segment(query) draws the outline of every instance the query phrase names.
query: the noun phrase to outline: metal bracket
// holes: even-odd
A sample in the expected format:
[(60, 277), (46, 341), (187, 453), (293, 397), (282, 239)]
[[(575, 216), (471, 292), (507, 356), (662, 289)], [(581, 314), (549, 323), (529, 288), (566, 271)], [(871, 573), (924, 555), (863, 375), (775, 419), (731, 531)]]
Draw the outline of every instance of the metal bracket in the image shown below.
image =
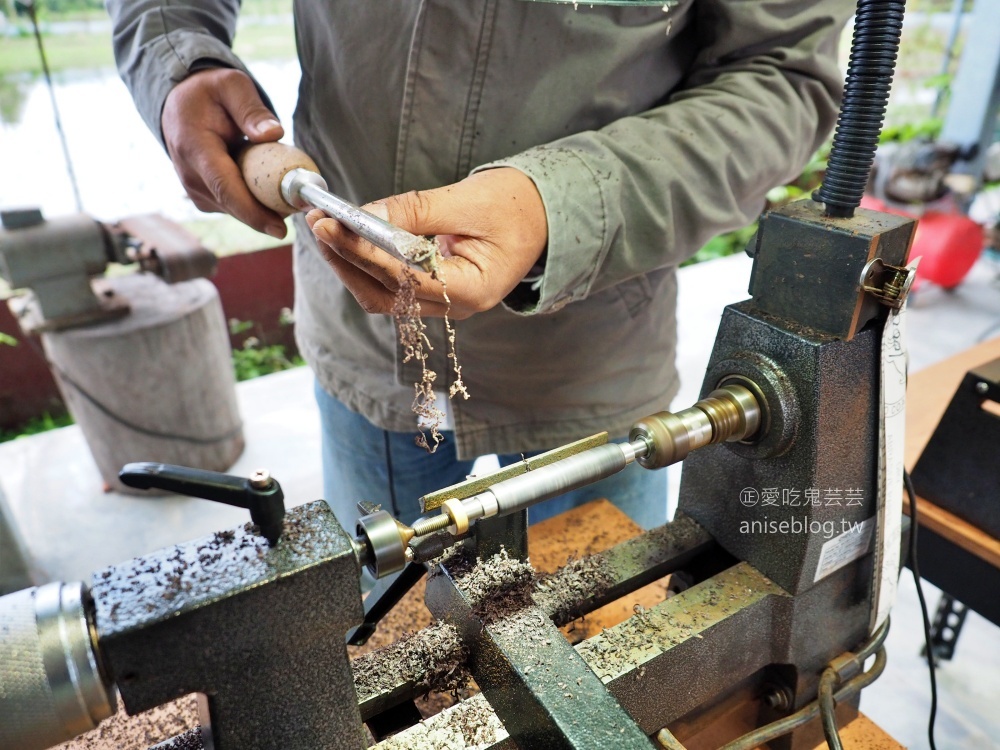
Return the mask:
[[(947, 593), (942, 593), (931, 629), (931, 647), (935, 661), (949, 660), (953, 658), (958, 639), (964, 625), (968, 611), (968, 607)], [(921, 653), (926, 657), (926, 647)]]
[(880, 257), (876, 257), (867, 263), (863, 268), (860, 281), (862, 290), (876, 298), (884, 305), (896, 310), (902, 307), (916, 277), (916, 261), (907, 266), (896, 266), (885, 263)]

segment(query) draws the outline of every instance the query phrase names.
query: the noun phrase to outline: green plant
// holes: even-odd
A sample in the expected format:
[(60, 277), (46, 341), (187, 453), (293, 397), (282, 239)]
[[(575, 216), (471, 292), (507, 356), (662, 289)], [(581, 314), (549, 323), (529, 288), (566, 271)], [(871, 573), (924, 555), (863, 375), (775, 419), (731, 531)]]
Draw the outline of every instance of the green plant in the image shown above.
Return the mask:
[[(236, 380), (239, 382), (304, 365), (304, 360), (298, 355), (289, 357), (284, 346), (280, 344), (265, 344), (256, 336), (251, 335), (244, 340), (241, 346), (232, 350), (232, 359)], [(252, 331), (256, 324), (252, 321), (241, 321), (234, 318), (229, 321), (230, 334), (237, 336)], [(283, 326), (289, 324), (284, 316), (281, 320)]]
[(9, 346), (13, 347), (18, 345), (18, 341), (15, 337), (0, 331), (0, 346)]
[(231, 318), (228, 322), (229, 329), (231, 336), (236, 336), (251, 330), (255, 325), (253, 321), (242, 321), (236, 318)]
[(748, 226), (714, 237), (707, 243), (693, 256), (682, 263), (682, 267), (743, 252), (747, 244), (756, 231), (758, 223), (754, 222)]
[(74, 423), (72, 416), (64, 412), (53, 415), (47, 412), (40, 416), (30, 419), (19, 427), (0, 431), (0, 443), (9, 441), (28, 436), (71, 425)]
[(290, 369), (305, 364), (301, 357), (297, 355), (289, 358), (286, 353), (285, 347), (279, 344), (263, 345), (254, 337), (248, 337), (241, 348), (232, 350), (232, 358), (236, 379), (240, 382), (265, 375)]
[(940, 135), (943, 125), (943, 119), (939, 117), (930, 117), (915, 121), (886, 127), (882, 131), (879, 143), (904, 143), (918, 138), (933, 141)]

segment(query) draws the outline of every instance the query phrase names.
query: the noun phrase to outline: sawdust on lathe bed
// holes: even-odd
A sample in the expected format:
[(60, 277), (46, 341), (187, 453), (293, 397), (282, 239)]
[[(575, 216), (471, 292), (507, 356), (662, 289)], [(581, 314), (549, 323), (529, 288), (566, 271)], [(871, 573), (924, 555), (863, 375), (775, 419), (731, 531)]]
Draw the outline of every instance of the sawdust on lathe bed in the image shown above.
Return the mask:
[(120, 700), (116, 714), (103, 722), (95, 729), (68, 742), (57, 746), (54, 750), (143, 750), (172, 738), (186, 731), (199, 726), (199, 720), (196, 696), (190, 695), (133, 716), (128, 716)]

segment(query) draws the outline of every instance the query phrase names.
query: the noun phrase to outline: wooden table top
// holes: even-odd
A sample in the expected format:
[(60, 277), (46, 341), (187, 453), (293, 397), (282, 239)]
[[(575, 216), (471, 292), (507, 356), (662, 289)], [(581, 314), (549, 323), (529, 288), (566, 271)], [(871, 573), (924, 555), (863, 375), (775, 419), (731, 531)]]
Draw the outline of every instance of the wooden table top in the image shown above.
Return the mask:
[[(923, 451), (967, 371), (1000, 357), (1000, 337), (978, 345), (910, 376), (907, 391), (906, 434), (905, 465), (910, 471)], [(1000, 569), (1000, 541), (952, 513), (918, 497), (919, 518), (920, 524)], [(909, 505), (904, 496), (904, 507), (909, 513)]]

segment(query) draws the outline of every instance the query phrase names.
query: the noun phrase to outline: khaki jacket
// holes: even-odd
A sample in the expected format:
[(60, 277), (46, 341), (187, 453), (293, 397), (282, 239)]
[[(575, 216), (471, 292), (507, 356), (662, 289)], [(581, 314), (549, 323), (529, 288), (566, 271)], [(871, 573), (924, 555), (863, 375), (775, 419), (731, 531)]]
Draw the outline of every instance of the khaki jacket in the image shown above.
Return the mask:
[[(676, 391), (675, 268), (713, 235), (747, 224), (762, 208), (766, 190), (794, 177), (833, 127), (840, 87), (835, 53), (839, 31), (855, 4), (849, 0), (681, 0), (662, 7), (614, 7), (499, 0), (296, 0), (295, 27), (303, 74), (294, 119), (295, 142), (314, 158), (333, 191), (361, 203), (409, 190), (432, 188), (460, 180), (472, 171), (498, 165), (515, 166), (533, 179), (545, 204), (550, 236), (540, 289), (457, 324), (458, 352), (471, 399), (451, 401), (460, 457), (543, 449), (604, 430), (620, 436), (641, 416), (667, 408)], [(418, 373), (402, 361), (392, 318), (365, 314), (321, 258), (300, 218), (295, 252), (297, 336), (302, 352), (326, 390), (385, 430), (415, 431), (410, 405)], [(119, 68), (146, 122), (159, 137), (162, 104), (171, 87), (195, 69), (213, 65), (246, 68), (230, 50), (239, 6), (238, 0), (189, 0), (182, 6), (154, 0), (109, 0)], [(440, 388), (449, 374), (442, 322), (427, 321)]]

